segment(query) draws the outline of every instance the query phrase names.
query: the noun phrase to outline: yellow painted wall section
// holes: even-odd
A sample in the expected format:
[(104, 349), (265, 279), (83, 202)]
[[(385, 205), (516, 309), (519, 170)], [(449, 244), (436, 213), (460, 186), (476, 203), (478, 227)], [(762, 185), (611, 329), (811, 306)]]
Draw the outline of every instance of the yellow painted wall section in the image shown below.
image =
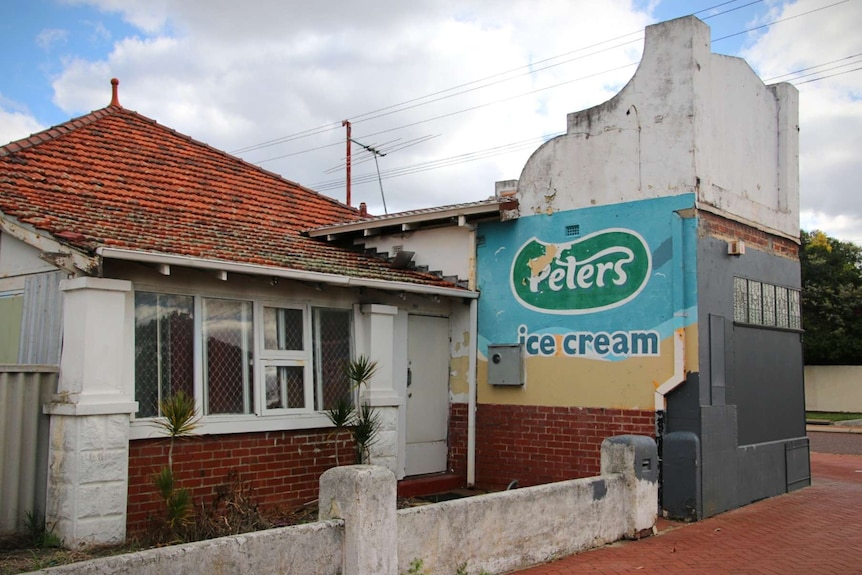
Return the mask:
[[(526, 362), (526, 386), (492, 386), (487, 383), (487, 358), (480, 356), (477, 366), (477, 401), (481, 404), (532, 405), (563, 407), (571, 406), (620, 409), (654, 409), (655, 388), (674, 376), (674, 342), (671, 336), (660, 343), (660, 357), (634, 357), (616, 362), (560, 356), (548, 357), (527, 357)], [(686, 327), (685, 373), (697, 370), (697, 323)]]

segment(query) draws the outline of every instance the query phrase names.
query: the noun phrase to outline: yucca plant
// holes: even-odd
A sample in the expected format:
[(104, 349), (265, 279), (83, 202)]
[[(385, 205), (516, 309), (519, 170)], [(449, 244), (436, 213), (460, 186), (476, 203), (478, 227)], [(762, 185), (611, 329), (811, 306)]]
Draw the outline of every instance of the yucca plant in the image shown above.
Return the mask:
[[(354, 417), (354, 408), (349, 396), (346, 395), (339, 398), (333, 407), (325, 411), (327, 416), (335, 428), (329, 436), (336, 435), (342, 430), (347, 428), (352, 425)], [(340, 466), (339, 455), (339, 443), (336, 438), (335, 447), (335, 460), (336, 466)]]
[(379, 414), (374, 408), (367, 404), (362, 404), (356, 415), (353, 428), (353, 433), (357, 446), (357, 455), (358, 463), (370, 462), (370, 447), (376, 440), (380, 427)]
[[(354, 408), (349, 396), (343, 396), (331, 409), (327, 410), (327, 415), (337, 431), (349, 427), (356, 443), (357, 457), (357, 463), (363, 463), (370, 460), (370, 447), (376, 439), (380, 428), (379, 413), (372, 407), (366, 403), (362, 403), (358, 409)], [(363, 385), (367, 385), (369, 380), (374, 376), (378, 368), (377, 362), (372, 360), (365, 355), (361, 355), (349, 361), (345, 367), (345, 375), (351, 382), (352, 390), (360, 392)], [(336, 465), (339, 465), (338, 445), (336, 442)]]
[(154, 422), (170, 439), (168, 454), (168, 465), (155, 474), (153, 482), (165, 503), (166, 512), (165, 527), (170, 538), (174, 540), (181, 539), (184, 532), (193, 521), (193, 501), (190, 493), (186, 488), (176, 488), (173, 471), (173, 453), (175, 440), (191, 435), (199, 424), (200, 420), (193, 398), (181, 390), (164, 399), (159, 403), (162, 416)]

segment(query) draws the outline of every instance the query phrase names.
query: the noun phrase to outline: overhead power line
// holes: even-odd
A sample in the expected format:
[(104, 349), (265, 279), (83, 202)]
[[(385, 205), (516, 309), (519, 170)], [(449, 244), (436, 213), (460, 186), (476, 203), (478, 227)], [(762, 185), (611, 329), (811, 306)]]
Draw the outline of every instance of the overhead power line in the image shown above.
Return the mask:
[[(367, 112), (351, 115), (352, 122), (356, 123), (392, 114), (487, 87), (528, 75), (619, 47), (643, 40), (643, 30), (638, 30), (570, 51), (478, 79)], [(232, 150), (234, 154), (244, 153), (332, 131), (341, 127), (341, 122), (337, 121), (252, 145)], [(540, 65), (629, 37), (637, 34), (638, 37), (618, 45), (603, 49), (586, 55), (538, 68), (535, 66)], [(755, 0), (745, 4), (703, 17), (703, 20), (714, 18), (764, 1)], [(730, 0), (706, 8), (692, 14), (699, 15), (736, 2), (739, 0)], [(527, 71), (514, 76), (458, 92), (454, 91), (522, 71)], [(456, 92), (446, 96), (438, 97), (451, 92)]]

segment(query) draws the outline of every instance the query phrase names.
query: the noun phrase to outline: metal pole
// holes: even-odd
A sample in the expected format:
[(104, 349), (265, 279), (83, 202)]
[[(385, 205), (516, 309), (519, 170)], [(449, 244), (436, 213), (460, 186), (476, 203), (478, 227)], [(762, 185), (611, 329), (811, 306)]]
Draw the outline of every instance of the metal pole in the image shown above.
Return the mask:
[(351, 123), (347, 120), (343, 120), (342, 125), (346, 127), (346, 204), (351, 207)]

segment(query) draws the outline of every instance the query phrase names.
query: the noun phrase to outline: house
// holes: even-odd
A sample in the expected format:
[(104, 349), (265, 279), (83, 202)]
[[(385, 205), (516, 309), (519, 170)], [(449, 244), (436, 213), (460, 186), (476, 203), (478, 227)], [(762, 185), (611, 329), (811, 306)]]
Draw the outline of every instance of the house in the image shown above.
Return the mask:
[[(340, 442), (341, 464), (351, 451), (346, 435), (333, 437), (324, 411), (351, 389), (341, 367), (350, 356), (369, 355), (381, 364), (364, 398), (380, 412), (383, 426), (371, 458), (401, 476), (447, 470), (448, 365), (452, 356), (465, 358), (477, 293), (458, 278), (422, 271), (406, 262), (308, 237), (303, 231), (339, 222), (361, 222), (366, 214), (173, 131), (120, 105), (114, 80), (111, 105), (0, 148), (0, 303), (6, 331), (2, 353), (6, 363), (59, 365), (59, 387), (45, 410), (50, 417), (46, 518), (57, 534), (69, 544), (116, 541), (146, 528), (148, 516), (160, 510), (151, 477), (166, 461), (166, 443), (153, 423), (163, 398), (182, 389), (193, 396), (203, 416), (199, 439), (178, 444), (174, 455), (176, 479), (200, 497), (207, 497), (237, 471), (265, 505), (295, 505), (316, 499), (319, 474), (335, 464), (335, 442)], [(494, 199), (466, 207), (438, 210), (469, 225), (477, 218), (498, 217), (500, 202)], [(414, 418), (404, 391), (409, 371), (413, 389), (438, 408)], [(432, 431), (414, 430), (413, 419)]]
[[(119, 106), (116, 91), (110, 106), (0, 149), (0, 306), (20, 319), (20, 330), (2, 340), (1, 355), (23, 364), (60, 364), (58, 391), (44, 409), (51, 419), (45, 516), (68, 544), (114, 541), (145, 527), (148, 515), (159, 510), (150, 477), (166, 461), (167, 444), (152, 424), (161, 398), (181, 388), (193, 394), (204, 416), (199, 438), (178, 445), (174, 465), (179, 480), (204, 498), (238, 471), (267, 505), (284, 505), (316, 499), (318, 476), (349, 448), (346, 435), (334, 435), (322, 410), (347, 389), (337, 365), (352, 355), (366, 354), (381, 364), (365, 398), (382, 413), (383, 432), (371, 460), (390, 468), (398, 478), (448, 476), (461, 485), (501, 488), (595, 475), (602, 438), (628, 433), (654, 436), (661, 449), (662, 510), (669, 516), (697, 519), (809, 484), (808, 445), (805, 435), (800, 311), (797, 92), (788, 84), (765, 86), (743, 60), (711, 53), (709, 27), (692, 16), (647, 27), (643, 60), (631, 81), (607, 103), (567, 116), (567, 132), (536, 149), (516, 180), (498, 182), (492, 199), (374, 218), (189, 138)], [(46, 310), (61, 310), (63, 323), (45, 321)]]
[[(653, 435), (660, 445), (663, 512), (670, 516), (698, 519), (809, 484), (808, 445), (805, 429), (800, 306), (798, 151), (798, 93), (789, 83), (766, 86), (743, 60), (711, 53), (709, 27), (693, 16), (647, 27), (643, 58), (635, 75), (617, 95), (601, 105), (568, 115), (566, 133), (547, 141), (534, 152), (516, 180), (497, 182), (496, 197), (509, 204), (497, 220), (476, 222), (474, 278), (479, 292), (476, 391), (453, 371), (449, 450), (468, 456), (453, 459), (452, 466), (469, 484), (489, 488), (535, 484), (597, 474), (601, 439), (622, 433)], [(371, 221), (331, 225), (318, 232), (367, 245)], [(388, 235), (373, 233), (374, 245), (384, 250), (409, 239), (395, 231)], [(411, 232), (409, 238), (418, 254), (439, 240)]]

